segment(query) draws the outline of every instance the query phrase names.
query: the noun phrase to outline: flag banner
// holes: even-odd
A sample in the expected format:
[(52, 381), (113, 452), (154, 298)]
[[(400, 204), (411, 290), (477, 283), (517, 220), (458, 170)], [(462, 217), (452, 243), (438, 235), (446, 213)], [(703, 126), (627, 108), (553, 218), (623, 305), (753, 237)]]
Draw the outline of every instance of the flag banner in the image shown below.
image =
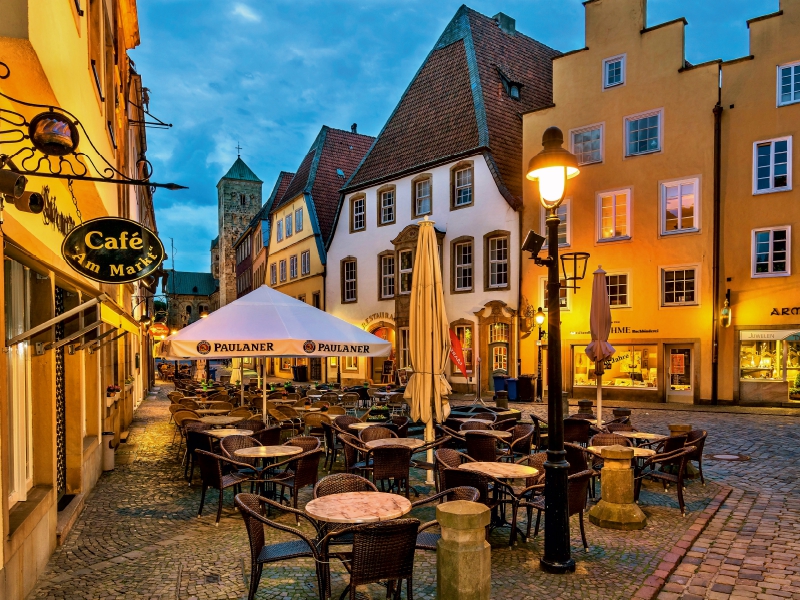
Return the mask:
[(468, 376), (465, 364), (462, 347), (459, 339), (451, 328), (449, 331), (451, 341), (450, 358), (459, 369), (465, 378), (468, 378)]

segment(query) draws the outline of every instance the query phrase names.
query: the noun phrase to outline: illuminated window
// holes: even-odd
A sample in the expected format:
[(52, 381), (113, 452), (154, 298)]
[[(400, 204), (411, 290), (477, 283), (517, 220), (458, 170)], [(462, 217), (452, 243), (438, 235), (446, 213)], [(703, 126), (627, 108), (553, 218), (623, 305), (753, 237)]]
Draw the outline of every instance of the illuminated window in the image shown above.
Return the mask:
[(791, 248), (791, 226), (753, 230), (752, 247), (752, 277), (758, 277), (787, 276), (791, 274), (790, 266)]
[(598, 194), (598, 220), (599, 228), (598, 237), (599, 241), (619, 239), (626, 239), (630, 237), (630, 189), (614, 191)]

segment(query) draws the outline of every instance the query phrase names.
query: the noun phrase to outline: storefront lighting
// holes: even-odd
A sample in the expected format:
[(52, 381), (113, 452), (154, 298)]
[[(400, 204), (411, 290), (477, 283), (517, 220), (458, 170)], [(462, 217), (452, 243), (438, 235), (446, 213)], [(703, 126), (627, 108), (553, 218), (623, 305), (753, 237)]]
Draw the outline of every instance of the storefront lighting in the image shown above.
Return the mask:
[(721, 310), (720, 315), (720, 322), (723, 327), (729, 327), (731, 323), (732, 319), (732, 309), (730, 305), (730, 289), (728, 289), (726, 293), (724, 304)]
[(209, 315), (209, 313), (205, 310), (201, 312), (199, 316), (203, 319), (207, 318)]
[(7, 196), (9, 196), (14, 199), (21, 197), (25, 190), (27, 179), (25, 176), (10, 170), (0, 169), (0, 194)]
[(534, 316), (534, 320), (537, 326), (540, 327), (543, 325), (546, 319), (546, 316), (541, 307), (540, 306)]
[(172, 328), (170, 332), (170, 335), (174, 335), (179, 331), (175, 328)]
[(145, 326), (149, 326), (151, 324), (152, 320), (152, 319), (149, 314), (145, 312), (141, 317), (140, 319), (140, 323)]
[(563, 135), (560, 129), (556, 127), (550, 127), (544, 133), (542, 140), (543, 150), (531, 159), (528, 167), (527, 178), (534, 181), (538, 180), (541, 204), (550, 211), (556, 208), (562, 203), (567, 179), (571, 179), (579, 174), (577, 159), (574, 155), (562, 147), (563, 143)]

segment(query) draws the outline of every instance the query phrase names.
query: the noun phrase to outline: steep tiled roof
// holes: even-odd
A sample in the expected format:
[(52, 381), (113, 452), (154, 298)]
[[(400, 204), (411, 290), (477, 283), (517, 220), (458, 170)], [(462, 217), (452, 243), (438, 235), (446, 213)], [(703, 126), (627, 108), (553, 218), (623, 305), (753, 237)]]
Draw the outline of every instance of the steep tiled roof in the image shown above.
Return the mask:
[[(346, 186), (345, 191), (353, 191), (473, 154), (484, 153), (500, 190), (512, 206), (520, 206), (522, 193), (522, 125), (521, 114), (552, 103), (552, 59), (560, 53), (520, 33), (503, 31), (496, 20), (461, 6), (411, 82), (372, 148)], [(521, 85), (519, 101), (512, 99), (504, 89), (501, 72)]]
[(259, 221), (265, 221), (267, 225), (262, 225), (263, 243), (264, 247), (268, 245), (269, 235), (268, 216), (276, 200), (281, 198), (285, 192), (295, 174), (284, 171), (281, 171), (270, 195), (256, 214), (251, 220), (245, 230), (235, 242), (233, 246), (237, 246), (245, 235), (249, 235), (256, 227)]
[(168, 274), (167, 283), (163, 291), (167, 294), (190, 295), (209, 296), (218, 288), (218, 281), (209, 273), (186, 272), (167, 270), (166, 273)]
[[(339, 190), (347, 179), (354, 171), (374, 141), (373, 137), (331, 128), (323, 126), (315, 141), (302, 162), (282, 198), (273, 205), (273, 211), (288, 203), (300, 194), (305, 193), (310, 195), (312, 207), (315, 214), (309, 216), (317, 220), (322, 240), (326, 241), (330, 235), (339, 202)], [(343, 176), (338, 175), (337, 170), (342, 170)]]
[(248, 166), (244, 162), (241, 157), (237, 157), (237, 159), (226, 174), (221, 179), (228, 179), (248, 181), (252, 181), (262, 183), (262, 182)]

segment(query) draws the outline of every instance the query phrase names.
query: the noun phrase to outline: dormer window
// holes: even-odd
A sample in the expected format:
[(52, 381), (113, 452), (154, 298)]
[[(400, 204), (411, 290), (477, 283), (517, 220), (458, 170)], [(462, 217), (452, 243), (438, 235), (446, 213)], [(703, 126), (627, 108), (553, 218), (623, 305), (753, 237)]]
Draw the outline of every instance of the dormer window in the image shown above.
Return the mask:
[(520, 95), (522, 83), (516, 80), (507, 71), (505, 71), (499, 67), (497, 69), (503, 86), (505, 91), (511, 99), (518, 101), (520, 100)]
[(515, 84), (514, 84), (510, 86), (509, 93), (510, 97), (515, 100), (519, 100), (519, 86)]

